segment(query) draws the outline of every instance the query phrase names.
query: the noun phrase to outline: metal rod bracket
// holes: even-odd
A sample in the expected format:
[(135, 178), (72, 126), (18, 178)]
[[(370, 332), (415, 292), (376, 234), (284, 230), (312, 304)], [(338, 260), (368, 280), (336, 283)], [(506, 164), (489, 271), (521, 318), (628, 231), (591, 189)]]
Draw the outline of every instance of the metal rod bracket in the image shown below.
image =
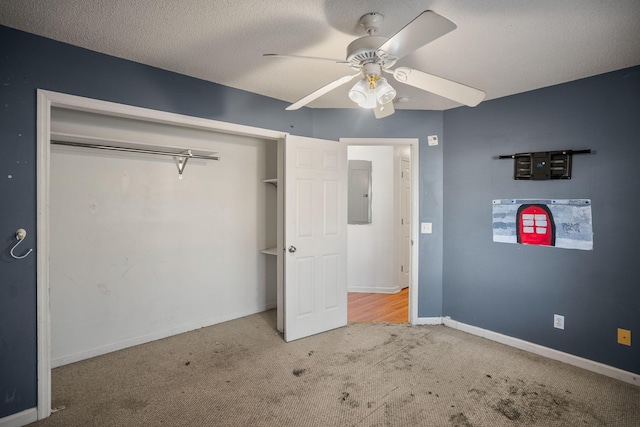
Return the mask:
[(184, 154), (184, 156), (174, 156), (178, 169), (179, 173), (179, 179), (182, 179), (183, 173), (186, 166), (187, 162), (190, 157), (193, 157), (191, 150), (187, 150), (181, 154)]

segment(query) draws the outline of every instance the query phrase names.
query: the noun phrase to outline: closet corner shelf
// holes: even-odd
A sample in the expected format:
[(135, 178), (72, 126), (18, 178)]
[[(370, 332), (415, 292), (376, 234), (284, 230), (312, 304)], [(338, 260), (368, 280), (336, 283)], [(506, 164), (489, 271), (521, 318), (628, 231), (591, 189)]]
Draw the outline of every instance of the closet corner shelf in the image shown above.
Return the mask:
[(277, 249), (276, 247), (272, 247), (259, 251), (262, 253), (269, 255), (277, 255)]
[(260, 182), (267, 183), (274, 185), (276, 188), (278, 185), (278, 179), (276, 178), (272, 178), (274, 179), (264, 179)]

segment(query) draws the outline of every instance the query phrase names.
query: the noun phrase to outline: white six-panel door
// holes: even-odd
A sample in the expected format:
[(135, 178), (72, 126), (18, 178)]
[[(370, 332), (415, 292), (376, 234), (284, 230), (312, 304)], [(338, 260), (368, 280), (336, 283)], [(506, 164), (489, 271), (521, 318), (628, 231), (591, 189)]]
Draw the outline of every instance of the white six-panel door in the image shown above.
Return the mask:
[(288, 135), (285, 142), (285, 173), (284, 222), (285, 226), (284, 245), (284, 341), (290, 341), (347, 325), (347, 155), (346, 144), (342, 142), (321, 140)]

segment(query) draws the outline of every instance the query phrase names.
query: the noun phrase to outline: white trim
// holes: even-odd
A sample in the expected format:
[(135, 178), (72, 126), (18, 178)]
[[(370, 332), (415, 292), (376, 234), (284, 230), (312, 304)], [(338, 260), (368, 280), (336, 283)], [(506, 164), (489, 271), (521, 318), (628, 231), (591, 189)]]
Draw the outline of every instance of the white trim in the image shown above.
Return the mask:
[(241, 135), (273, 140), (283, 139), (287, 133), (243, 125), (190, 116), (116, 103), (38, 89), (38, 94), (41, 94), (51, 102), (50, 106), (68, 109), (144, 121), (212, 131), (237, 135)]
[(283, 140), (288, 133), (206, 119), (98, 100), (38, 89), (37, 97), (37, 227), (37, 338), (38, 360), (37, 364), (38, 380), (38, 396), (37, 419), (47, 418), (51, 413), (51, 360), (50, 337), (49, 286), (49, 250), (50, 150), (50, 137), (51, 109), (54, 107), (153, 122), (178, 126), (253, 137), (270, 140)]
[(369, 293), (390, 294), (395, 294), (403, 290), (399, 286), (387, 287), (379, 287), (348, 287), (348, 292), (353, 293)]
[(112, 352), (161, 339), (175, 335), (214, 325), (276, 308), (276, 302), (270, 304), (258, 306), (251, 309), (240, 310), (213, 317), (202, 321), (184, 325), (178, 327), (156, 332), (149, 334), (94, 348), (56, 359), (51, 360), (52, 368), (55, 368)]
[[(412, 186), (411, 175), (413, 172), (411, 169), (411, 148), (408, 159), (402, 151), (401, 153), (400, 147), (394, 147), (394, 219), (395, 223), (394, 228), (394, 233), (397, 237), (395, 244), (394, 250), (396, 254), (396, 261), (395, 267), (399, 287), (403, 287), (410, 284), (411, 277), (411, 270), (410, 266), (408, 277), (406, 277), (403, 267), (403, 262), (408, 262), (411, 267), (411, 247), (409, 253), (409, 260), (403, 260), (403, 250), (402, 237), (404, 233), (404, 229), (402, 213), (402, 208), (404, 199), (403, 184), (404, 178), (403, 161), (409, 161), (409, 185)], [(410, 205), (408, 214), (411, 215), (411, 200), (409, 200)], [(411, 235), (411, 223), (409, 223), (409, 232)], [(409, 283), (405, 282), (406, 278)]]
[(478, 336), (526, 351), (575, 366), (631, 384), (640, 386), (640, 375), (632, 372), (626, 371), (607, 365), (550, 348), (526, 341), (456, 321), (447, 316), (443, 318), (444, 325), (470, 334)]
[(38, 390), (37, 419), (47, 418), (51, 412), (51, 360), (50, 337), (49, 286), (49, 264), (50, 234), (49, 219), (50, 197), (50, 137), (51, 109), (52, 103), (47, 93), (39, 90), (37, 96), (37, 189), (37, 319), (37, 349), (38, 353), (37, 372)]
[(409, 324), (417, 324), (418, 319), (418, 252), (419, 236), (418, 232), (419, 212), (419, 138), (340, 138), (340, 141), (344, 141), (349, 145), (409, 145), (411, 148), (411, 190), (412, 194), (411, 209), (411, 237), (413, 244), (411, 250), (411, 268), (409, 290)]
[(415, 322), (414, 325), (440, 325), (444, 322), (442, 322), (442, 317), (418, 317)]
[(37, 408), (31, 408), (18, 413), (7, 416), (0, 419), (0, 427), (21, 427), (34, 422), (38, 420)]

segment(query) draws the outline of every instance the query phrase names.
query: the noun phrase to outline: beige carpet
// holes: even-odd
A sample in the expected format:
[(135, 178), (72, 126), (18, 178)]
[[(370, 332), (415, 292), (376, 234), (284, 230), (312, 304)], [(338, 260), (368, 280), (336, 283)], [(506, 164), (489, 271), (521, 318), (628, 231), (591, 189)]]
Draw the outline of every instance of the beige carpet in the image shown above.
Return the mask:
[(275, 331), (275, 311), (270, 311), (58, 368), (52, 372), (53, 407), (65, 407), (32, 426), (425, 426), (640, 426), (640, 387), (635, 386), (444, 327), (377, 324), (351, 324), (344, 328), (287, 344)]

